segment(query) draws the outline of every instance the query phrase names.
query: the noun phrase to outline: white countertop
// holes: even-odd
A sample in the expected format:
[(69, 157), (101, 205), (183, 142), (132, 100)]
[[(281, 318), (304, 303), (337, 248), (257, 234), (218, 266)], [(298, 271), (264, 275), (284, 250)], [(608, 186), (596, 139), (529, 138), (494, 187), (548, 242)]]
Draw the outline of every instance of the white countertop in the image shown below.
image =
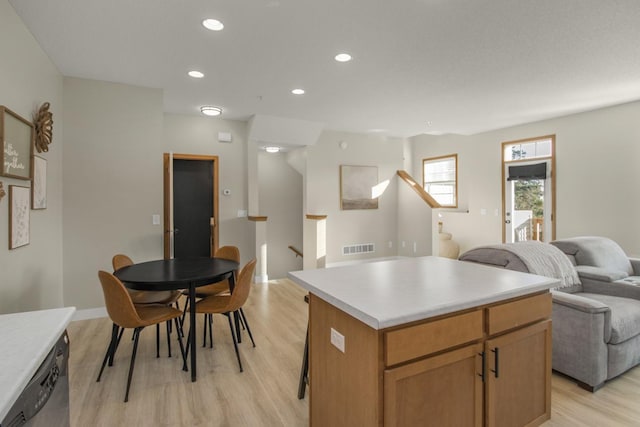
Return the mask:
[(419, 257), (358, 264), (349, 266), (289, 272), (289, 278), (317, 296), (375, 329), (382, 329), (482, 305), (546, 290), (558, 285), (559, 281), (555, 279), (438, 257)]
[(0, 353), (0, 421), (4, 418), (46, 357), (53, 346), (69, 324), (75, 311), (74, 307), (64, 308), (0, 315), (0, 345), (2, 349)]

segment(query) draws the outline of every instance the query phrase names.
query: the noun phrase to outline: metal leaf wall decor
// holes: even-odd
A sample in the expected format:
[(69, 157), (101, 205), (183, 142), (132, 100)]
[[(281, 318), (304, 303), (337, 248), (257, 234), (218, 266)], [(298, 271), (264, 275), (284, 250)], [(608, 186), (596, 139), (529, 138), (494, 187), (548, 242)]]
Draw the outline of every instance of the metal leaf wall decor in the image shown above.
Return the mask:
[(49, 110), (50, 104), (49, 102), (44, 102), (35, 116), (34, 120), (36, 135), (35, 147), (39, 153), (48, 151), (48, 146), (52, 141), (52, 124), (53, 126), (52, 114)]

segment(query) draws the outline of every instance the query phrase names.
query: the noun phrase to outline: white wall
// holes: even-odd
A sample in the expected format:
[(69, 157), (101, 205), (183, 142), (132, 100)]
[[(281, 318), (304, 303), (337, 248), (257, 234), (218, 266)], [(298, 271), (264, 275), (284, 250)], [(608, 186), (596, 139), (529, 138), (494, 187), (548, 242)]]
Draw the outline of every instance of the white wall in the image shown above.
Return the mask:
[(30, 186), (30, 181), (0, 177), (7, 195), (0, 201), (0, 313), (10, 313), (63, 306), (62, 265), (62, 177), (63, 133), (63, 108), (62, 104), (63, 80), (61, 75), (23, 24), (8, 1), (0, 0), (0, 99), (0, 103), (31, 122), (34, 112), (45, 102), (50, 102), (53, 116), (53, 141), (47, 153), (34, 153), (47, 160), (47, 210), (30, 210), (30, 244), (13, 250), (8, 250), (9, 185)]
[[(396, 171), (403, 168), (403, 145), (401, 140), (388, 140), (382, 137), (331, 131), (324, 131), (316, 144), (307, 148), (306, 205), (304, 214), (327, 215), (326, 224), (327, 235), (326, 244), (326, 264), (358, 259), (396, 256), (396, 247), (398, 210), (397, 179)], [(339, 170), (341, 165), (354, 165), (377, 166), (379, 183), (389, 179), (389, 185), (379, 200), (378, 209), (366, 210), (340, 210), (340, 201)], [(361, 243), (373, 243), (377, 246), (375, 254), (342, 256), (341, 252), (342, 246)], [(342, 140), (348, 145), (343, 151), (339, 145)], [(388, 241), (392, 241), (392, 248), (388, 247)]]
[(288, 249), (289, 244), (303, 251), (303, 227), (302, 176), (289, 165), (285, 153), (270, 154), (263, 151), (258, 154), (258, 174), (260, 215), (269, 217), (266, 224), (268, 253), (267, 262), (267, 270), (269, 279), (276, 279), (285, 278), (288, 271), (302, 270), (303, 260)]
[[(470, 136), (453, 135), (439, 136), (420, 136), (412, 138), (414, 153), (414, 167), (418, 167), (423, 158), (458, 152), (460, 208), (469, 210), (468, 214), (447, 214), (443, 208), (444, 230), (453, 233), (454, 239), (460, 243), (461, 253), (475, 246), (502, 242), (501, 184), (501, 142), (556, 134), (557, 204), (557, 238), (585, 235), (599, 235), (611, 238), (618, 242), (630, 256), (640, 256), (640, 201), (637, 175), (640, 158), (640, 128), (637, 121), (640, 116), (640, 101), (593, 111)], [(481, 209), (486, 209), (487, 215), (480, 215)], [(493, 215), (498, 208), (498, 215)]]

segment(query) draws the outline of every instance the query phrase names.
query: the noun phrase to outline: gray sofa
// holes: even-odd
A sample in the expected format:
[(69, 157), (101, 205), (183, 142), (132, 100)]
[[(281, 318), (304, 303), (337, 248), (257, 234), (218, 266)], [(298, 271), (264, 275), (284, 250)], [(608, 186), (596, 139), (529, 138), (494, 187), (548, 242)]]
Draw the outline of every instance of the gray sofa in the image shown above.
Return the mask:
[[(554, 370), (574, 378), (582, 388), (592, 391), (597, 390), (608, 380), (621, 374), (640, 363), (640, 276), (640, 260), (629, 259), (621, 248), (612, 240), (602, 237), (589, 236), (555, 241), (553, 245), (566, 254), (578, 273), (581, 283), (552, 291), (553, 297), (553, 346), (552, 365)], [(527, 267), (526, 263), (509, 251), (509, 244), (504, 244), (499, 251), (494, 247), (473, 249), (461, 255), (458, 259), (538, 274)]]

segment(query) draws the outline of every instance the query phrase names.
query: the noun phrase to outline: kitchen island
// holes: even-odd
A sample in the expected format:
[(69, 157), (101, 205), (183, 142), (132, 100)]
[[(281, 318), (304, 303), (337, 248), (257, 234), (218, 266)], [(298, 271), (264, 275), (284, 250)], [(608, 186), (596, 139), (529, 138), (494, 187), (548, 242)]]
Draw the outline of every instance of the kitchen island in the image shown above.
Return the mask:
[(310, 292), (309, 320), (310, 358), (310, 424), (316, 426), (471, 425), (538, 425), (550, 417), (551, 339), (551, 297), (548, 289), (558, 285), (558, 280), (436, 257), (421, 257), (358, 264), (350, 266), (292, 272), (288, 276)]

